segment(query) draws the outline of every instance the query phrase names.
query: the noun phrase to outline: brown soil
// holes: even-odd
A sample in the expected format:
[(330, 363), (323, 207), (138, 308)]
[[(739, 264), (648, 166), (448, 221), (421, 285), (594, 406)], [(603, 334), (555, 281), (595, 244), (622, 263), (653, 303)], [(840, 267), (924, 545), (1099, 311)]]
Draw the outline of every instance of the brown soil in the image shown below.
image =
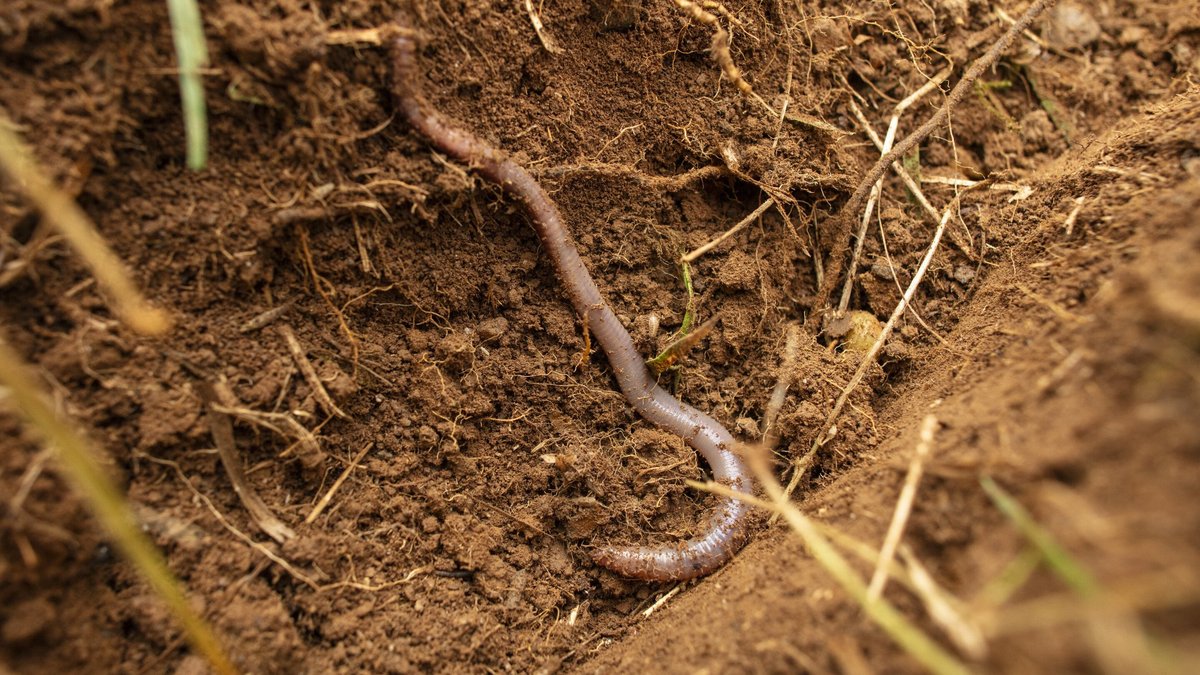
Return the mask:
[[(146, 289), (179, 323), (167, 340), (140, 339), (116, 322), (83, 266), (5, 183), (0, 220), (0, 325), (70, 414), (107, 453), (139, 516), (241, 668), (249, 672), (910, 671), (919, 667), (863, 615), (784, 526), (757, 521), (752, 541), (730, 566), (682, 590), (647, 620), (640, 613), (671, 586), (627, 581), (594, 567), (586, 553), (601, 541), (663, 541), (696, 533), (713, 498), (683, 485), (705, 471), (688, 447), (637, 419), (615, 389), (602, 354), (576, 368), (584, 336), (528, 224), (513, 203), (433, 152), (392, 113), (384, 50), (336, 44), (337, 30), (387, 25), (402, 10), (424, 34), (425, 89), (436, 106), (530, 165), (557, 198), (598, 284), (649, 356), (679, 327), (686, 298), (675, 261), (759, 206), (763, 185), (794, 200), (700, 259), (694, 269), (701, 319), (719, 312), (723, 321), (680, 372), (678, 394), (752, 439), (779, 373), (785, 327), (815, 315), (816, 271), (838, 236), (832, 217), (878, 154), (862, 133), (842, 136), (771, 116), (724, 79), (707, 52), (712, 32), (665, 1), (602, 0), (544, 3), (541, 16), (561, 54), (542, 47), (520, 3), (204, 2), (212, 69), (206, 78), (211, 128), (211, 168), (188, 172), (166, 5), (162, 0), (9, 0), (0, 7), (0, 100), (42, 162), (85, 208)], [(921, 174), (1015, 182), (1031, 192), (971, 191), (914, 303), (891, 341), (800, 485), (800, 507), (830, 526), (879, 546), (923, 418), (932, 411), (942, 423), (904, 542), (943, 587), (970, 602), (1027, 546), (978, 485), (986, 473), (1010, 491), (1122, 603), (1121, 626), (1141, 625), (1162, 658), (1193, 667), (1200, 650), (1200, 424), (1200, 16), (1191, 0), (1064, 1), (1065, 10), (1034, 26), (1051, 48), (1022, 42), (920, 150)], [(11, 410), (0, 417), (0, 672), (196, 672), (201, 666), (160, 604), (111, 546)], [(804, 0), (794, 3), (733, 3), (732, 58), (769, 103), (858, 132), (846, 101), (853, 95), (882, 133), (892, 106), (952, 59), (951, 85), (1004, 29), (996, 8), (1018, 16), (1023, 2)], [(1015, 607), (1068, 589), (1043, 565), (1008, 603), (1008, 629), (992, 634), (981, 671), (1130, 671), (1129, 629), (1097, 638), (1076, 620)], [(242, 421), (234, 429), (252, 486), (298, 536), (277, 547), (255, 527), (216, 458), (193, 371), (222, 376), (246, 408), (296, 412), (325, 454), (298, 458), (290, 440)], [(887, 259), (907, 284), (935, 226), (889, 175), (878, 222), (867, 242), (851, 305), (886, 319), (900, 298)], [(779, 423), (778, 472), (809, 447), (861, 356), (809, 332)], [(278, 331), (290, 325), (347, 418), (327, 418)], [(912, 595), (892, 585), (886, 595), (940, 641), (946, 638)], [(365, 446), (371, 447), (315, 523), (303, 519)], [(936, 91), (904, 115), (901, 135), (928, 118), (944, 98)], [(292, 308), (268, 327), (241, 333), (246, 320), (287, 302)], [(737, 168), (687, 182), (670, 178), (709, 165)], [(924, 190), (940, 209), (954, 192), (930, 181)], [(19, 506), (10, 501), (26, 478), (36, 478)]]

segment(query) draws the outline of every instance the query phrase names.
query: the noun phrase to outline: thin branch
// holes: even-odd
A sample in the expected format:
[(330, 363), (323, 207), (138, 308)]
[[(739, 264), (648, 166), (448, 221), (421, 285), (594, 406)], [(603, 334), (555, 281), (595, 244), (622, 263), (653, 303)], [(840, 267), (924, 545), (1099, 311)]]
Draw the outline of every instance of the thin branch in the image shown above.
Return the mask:
[(345, 419), (349, 416), (335, 404), (323, 384), (290, 326), (284, 325), (279, 328), (280, 334), (284, 337), (293, 359), (313, 391), (313, 395), (321, 406), (327, 413)]
[[(952, 70), (948, 67), (941, 71), (894, 107), (885, 139), (880, 144), (874, 131), (851, 98), (850, 105), (866, 132), (873, 140), (883, 156), (887, 155), (893, 146), (901, 114), (923, 97), (936, 88), (949, 76)], [(848, 307), (857, 265), (863, 248), (871, 216), (882, 195), (883, 175), (881, 174), (872, 189), (866, 206), (863, 212), (854, 250), (847, 273), (837, 311), (838, 315), (843, 314)], [(913, 192), (920, 194), (920, 189), (898, 162), (893, 162), (890, 166), (904, 177), (908, 177), (906, 183)], [(932, 210), (922, 195), (920, 200)], [(937, 219), (936, 211), (933, 219)]]
[[(891, 151), (881, 157), (864, 176), (855, 191), (837, 216), (837, 232), (829, 258), (829, 266), (826, 270), (824, 283), (817, 294), (814, 306), (819, 308), (824, 306), (841, 273), (843, 263), (842, 259), (849, 245), (849, 236), (852, 223), (851, 218), (857, 214), (873, 186), (892, 163), (902, 158), (946, 121), (954, 107), (972, 90), (975, 81), (989, 68), (994, 65), (1017, 37), (1046, 9), (1054, 4), (1057, 0), (1036, 0), (1026, 11), (992, 46), (987, 52), (973, 63), (947, 97), (943, 105), (926, 123), (894, 146)], [(818, 316), (819, 312), (813, 312), (813, 317)]]
[(295, 532), (277, 516), (261, 498), (247, 479), (241, 459), (237, 452), (234, 437), (232, 421), (230, 415), (216, 409), (222, 401), (217, 386), (206, 380), (201, 380), (198, 385), (198, 390), (207, 410), (208, 424), (223, 467), (237, 496), (255, 524), (266, 534), (277, 542), (282, 543), (295, 537)]
[(304, 520), (305, 524), (311, 524), (320, 515), (330, 502), (333, 496), (357, 466), (368, 451), (374, 446), (374, 442), (370, 442), (365, 445), (344, 470), (327, 492), (323, 496)]

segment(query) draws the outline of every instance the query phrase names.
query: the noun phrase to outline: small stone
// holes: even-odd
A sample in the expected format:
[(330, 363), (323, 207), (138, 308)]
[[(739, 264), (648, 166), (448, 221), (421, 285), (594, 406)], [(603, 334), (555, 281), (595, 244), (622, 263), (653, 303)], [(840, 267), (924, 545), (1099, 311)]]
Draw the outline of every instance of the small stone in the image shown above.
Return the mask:
[(1129, 47), (1137, 45), (1150, 36), (1149, 31), (1144, 27), (1137, 25), (1130, 25), (1123, 28), (1118, 38), (1118, 42), (1123, 46)]
[(736, 421), (736, 429), (739, 436), (746, 438), (757, 438), (760, 434), (759, 426), (755, 420), (747, 417), (739, 417)]
[(845, 335), (844, 343), (846, 350), (863, 353), (869, 351), (882, 332), (883, 324), (872, 314), (865, 311), (851, 311), (848, 316), (851, 325)]
[(877, 258), (872, 264), (870, 271), (873, 275), (882, 280), (886, 281), (891, 280), (895, 277), (891, 266), (885, 258)]
[(509, 328), (509, 323), (504, 317), (497, 317), (480, 322), (478, 328), (478, 333), (481, 339), (489, 342), (498, 339), (506, 333)]
[(1194, 178), (1200, 178), (1200, 156), (1194, 156), (1183, 159), (1181, 163), (1183, 169)]
[(1075, 2), (1063, 2), (1050, 9), (1046, 20), (1044, 37), (1052, 46), (1067, 50), (1079, 49), (1097, 41), (1101, 34), (1101, 27), (1087, 8)]
[(203, 657), (194, 654), (184, 657), (174, 671), (174, 675), (205, 675), (210, 672), (207, 663)]

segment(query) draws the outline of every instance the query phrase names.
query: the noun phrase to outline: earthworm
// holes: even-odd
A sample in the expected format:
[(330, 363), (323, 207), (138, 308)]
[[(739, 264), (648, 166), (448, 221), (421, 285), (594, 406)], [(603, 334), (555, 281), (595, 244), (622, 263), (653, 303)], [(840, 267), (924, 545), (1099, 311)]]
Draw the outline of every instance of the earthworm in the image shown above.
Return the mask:
[[(625, 398), (646, 420), (681, 437), (707, 460), (715, 480), (741, 492), (751, 492), (754, 485), (743, 462), (734, 451), (735, 441), (729, 432), (713, 418), (680, 401), (658, 385), (627, 332), (602, 297), (579, 254), (557, 206), (530, 173), (497, 148), (450, 123), (424, 100), (417, 85), (418, 69), (415, 41), (410, 31), (402, 29), (393, 44), (394, 92), (400, 113), (418, 131), (442, 151), (465, 164), (523, 205), (577, 313), (605, 352)], [(722, 496), (705, 533), (697, 538), (660, 546), (602, 546), (592, 552), (593, 561), (626, 577), (654, 581), (684, 580), (712, 573), (733, 556), (746, 540), (746, 504)]]

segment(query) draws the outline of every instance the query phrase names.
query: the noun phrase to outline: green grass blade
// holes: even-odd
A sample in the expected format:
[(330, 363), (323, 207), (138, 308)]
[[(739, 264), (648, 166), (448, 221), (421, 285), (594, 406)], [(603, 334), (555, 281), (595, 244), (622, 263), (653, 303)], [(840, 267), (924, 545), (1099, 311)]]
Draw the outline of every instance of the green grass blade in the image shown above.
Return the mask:
[(197, 170), (205, 168), (207, 161), (208, 130), (205, 97), (201, 71), (208, 63), (208, 57), (200, 12), (196, 0), (167, 0), (173, 37), (177, 56), (181, 96), (187, 142), (187, 162), (190, 169)]
[(984, 475), (980, 480), (983, 489), (996, 506), (1014, 525), (1041, 553), (1043, 558), (1050, 567), (1062, 580), (1082, 597), (1089, 598), (1096, 596), (1101, 588), (1095, 578), (1062, 547), (1047, 530), (1037, 523), (1024, 507), (990, 477)]

